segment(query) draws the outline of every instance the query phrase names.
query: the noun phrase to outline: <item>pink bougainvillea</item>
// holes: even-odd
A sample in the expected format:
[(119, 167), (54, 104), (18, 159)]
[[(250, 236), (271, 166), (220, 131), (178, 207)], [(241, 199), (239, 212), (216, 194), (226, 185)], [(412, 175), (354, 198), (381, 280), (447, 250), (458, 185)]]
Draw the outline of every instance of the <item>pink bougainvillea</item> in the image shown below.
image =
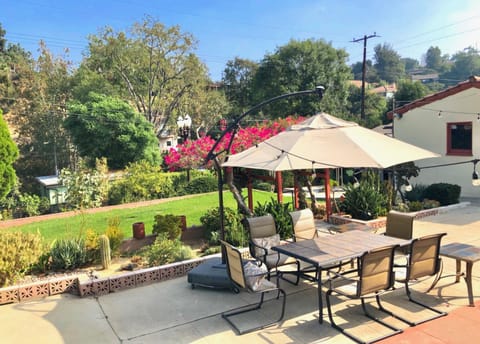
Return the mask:
[[(169, 152), (165, 157), (165, 163), (169, 168), (169, 170), (174, 171), (180, 169), (204, 167), (209, 168), (212, 164), (211, 160), (205, 167), (205, 160), (208, 153), (216, 141), (209, 136), (205, 136), (196, 140), (188, 140), (184, 143), (177, 146), (177, 149), (171, 148)], [(239, 129), (234, 139), (230, 150), (230, 154), (238, 153), (277, 134), (293, 124), (303, 121), (303, 117), (289, 117), (271, 122), (266, 121), (260, 124), (253, 126)], [(220, 152), (226, 150), (227, 146), (230, 141), (232, 133), (227, 133), (217, 147), (215, 152)]]

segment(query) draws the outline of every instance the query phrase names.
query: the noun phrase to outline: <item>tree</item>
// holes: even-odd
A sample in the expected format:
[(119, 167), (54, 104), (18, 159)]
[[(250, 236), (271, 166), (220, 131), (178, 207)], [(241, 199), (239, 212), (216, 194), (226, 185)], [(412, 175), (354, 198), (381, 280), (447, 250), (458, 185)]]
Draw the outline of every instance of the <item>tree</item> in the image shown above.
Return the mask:
[[(367, 91), (365, 94), (365, 111), (366, 119), (362, 125), (369, 128), (372, 128), (382, 123), (382, 117), (387, 109), (387, 104), (385, 98), (377, 94)], [(350, 105), (350, 113), (353, 115), (356, 122), (360, 122), (359, 119), (361, 111), (361, 89), (352, 84), (349, 88), (349, 98), (348, 98)]]
[(319, 85), (323, 85), (326, 89), (321, 103), (316, 96), (290, 98), (278, 101), (262, 108), (263, 113), (268, 113), (270, 118), (274, 118), (280, 115), (290, 114), (309, 115), (316, 113), (320, 108), (324, 111), (340, 115), (346, 113), (348, 81), (352, 77), (350, 69), (346, 64), (347, 54), (343, 49), (335, 49), (331, 45), (322, 40), (309, 39), (304, 41), (291, 40), (287, 45), (278, 48), (276, 52), (265, 56), (261, 62), (254, 79), (252, 92), (254, 104), (287, 93), (312, 89)]
[(473, 75), (480, 75), (480, 56), (477, 50), (471, 47), (462, 51), (460, 51), (453, 55), (452, 60), (453, 64), (450, 69), (451, 70), (441, 75), (441, 79), (447, 79), (456, 80), (456, 82), (464, 81)]
[(20, 152), (20, 157), (15, 165), (22, 185), (22, 191), (34, 192), (39, 188), (33, 177), (44, 175), (52, 175), (65, 166), (69, 166), (73, 159), (72, 152), (68, 137), (63, 129), (62, 124), (65, 114), (66, 101), (70, 99), (70, 70), (71, 64), (67, 57), (52, 55), (44, 43), (40, 42), (40, 54), (37, 60), (33, 60), (20, 53), (16, 54), (11, 64), (13, 70), (12, 81), (13, 92), (15, 100), (9, 107), (8, 120), (15, 129), (16, 133), (16, 139)]
[(252, 103), (252, 82), (258, 67), (257, 63), (247, 59), (242, 59), (237, 57), (233, 60), (228, 61), (222, 75), (222, 81), (225, 87), (225, 93), (228, 100), (232, 105), (233, 114), (240, 114), (247, 110)]
[(160, 136), (169, 123), (173, 125), (178, 115), (193, 112), (197, 98), (192, 96), (206, 90), (207, 80), (206, 68), (193, 53), (197, 41), (189, 34), (183, 33), (178, 26), (167, 27), (148, 16), (140, 23), (135, 23), (128, 32), (115, 32), (112, 28), (106, 27), (97, 34), (90, 37), (89, 54), (84, 63), (84, 67), (95, 73), (99, 73), (103, 78), (116, 87), (121, 97), (125, 97), (134, 104), (138, 112), (142, 114), (153, 126), (156, 136)]
[(440, 48), (436, 46), (436, 47), (431, 46), (427, 51), (425, 57), (425, 64), (427, 68), (434, 70), (438, 72), (445, 72), (447, 69), (447, 56), (443, 56), (442, 57)]
[(395, 94), (395, 101), (400, 105), (404, 105), (408, 103), (412, 102), (425, 96), (428, 94), (428, 88), (420, 82), (418, 81), (403, 80), (398, 83), (397, 90)]
[(388, 44), (384, 43), (383, 45), (379, 44), (374, 47), (375, 56), (374, 57), (375, 62), (374, 66), (381, 80), (384, 80), (389, 83), (392, 83), (397, 81), (403, 77), (405, 73), (405, 66), (401, 59), (400, 55)]
[(151, 163), (160, 163), (160, 154), (157, 141), (151, 124), (141, 115), (135, 112), (129, 104), (120, 99), (91, 93), (89, 101), (85, 103), (73, 102), (68, 104), (68, 116), (65, 121), (64, 126), (69, 132), (78, 148), (79, 154), (86, 159), (89, 166), (94, 166), (95, 160), (103, 157), (107, 158), (107, 165), (112, 168), (124, 168), (129, 162), (145, 160)]
[(401, 60), (402, 62), (405, 66), (405, 71), (407, 72), (412, 71), (419, 68), (420, 65), (419, 64), (418, 60), (411, 58), (410, 58), (406, 57), (408, 58), (402, 58)]
[(13, 166), (14, 161), (18, 158), (18, 150), (10, 135), (6, 122), (4, 121), (2, 112), (0, 109), (0, 177), (0, 200), (4, 199), (7, 194), (11, 191), (14, 186), (16, 182), (16, 175)]

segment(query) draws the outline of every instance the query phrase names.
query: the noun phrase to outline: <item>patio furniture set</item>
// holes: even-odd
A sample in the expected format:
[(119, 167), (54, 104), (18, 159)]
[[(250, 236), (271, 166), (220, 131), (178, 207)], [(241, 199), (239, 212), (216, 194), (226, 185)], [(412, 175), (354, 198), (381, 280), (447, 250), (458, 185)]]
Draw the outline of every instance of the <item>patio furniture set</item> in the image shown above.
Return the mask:
[[(252, 307), (231, 310), (221, 315), (233, 326), (238, 335), (276, 324), (282, 320), (285, 312), (286, 294), (280, 287), (278, 279), (283, 279), (293, 284), (298, 284), (301, 277), (318, 284), (318, 322), (323, 323), (323, 294), (325, 289), (326, 308), (331, 326), (357, 342), (365, 342), (334, 322), (331, 298), (334, 294), (341, 298), (360, 299), (362, 308), (366, 316), (390, 329), (389, 333), (370, 341), (376, 341), (400, 333), (403, 329), (396, 328), (373, 315), (367, 310), (365, 299), (373, 296), (377, 305), (376, 309), (412, 326), (447, 314), (420, 302), (413, 298), (409, 285), (413, 281), (436, 276), (429, 290), (434, 287), (442, 272), (441, 253), (452, 258), (452, 247), (448, 245), (441, 252), (441, 240), (445, 232), (412, 239), (414, 216), (393, 211), (388, 214), (386, 232), (381, 235), (364, 229), (341, 230), (331, 235), (318, 237), (313, 215), (309, 209), (290, 212), (294, 233), (293, 241), (281, 242), (276, 230), (274, 218), (270, 215), (248, 218), (246, 224), (250, 233), (250, 254), (254, 259), (254, 264), (245, 261), (238, 250), (226, 242), (221, 242), (225, 246), (228, 276), (234, 285), (249, 292), (261, 294), (260, 302)], [(395, 288), (395, 281), (403, 284), (409, 301), (430, 310), (433, 315), (416, 323), (387, 310), (381, 302), (380, 295)], [(261, 308), (266, 292), (277, 292), (276, 299), (282, 298), (282, 305), (279, 320), (249, 329), (240, 330), (233, 320), (234, 315)], [(457, 281), (461, 272), (457, 259)], [(480, 260), (480, 248), (475, 254)], [(471, 296), (471, 279), (468, 289)], [(471, 268), (467, 265), (467, 276)], [(468, 258), (456, 258), (466, 260), (470, 265)], [(322, 278), (322, 273), (326, 274), (326, 279)], [(276, 276), (276, 283), (271, 277)]]

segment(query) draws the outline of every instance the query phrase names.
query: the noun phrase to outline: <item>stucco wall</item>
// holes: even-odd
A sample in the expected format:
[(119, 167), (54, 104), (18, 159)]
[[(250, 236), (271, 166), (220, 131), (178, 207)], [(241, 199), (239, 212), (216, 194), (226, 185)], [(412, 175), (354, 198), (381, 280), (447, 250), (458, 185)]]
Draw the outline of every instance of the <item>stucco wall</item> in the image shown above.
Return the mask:
[[(431, 103), (411, 110), (403, 114), (403, 116), (394, 118), (394, 137), (404, 141), (440, 154), (442, 157), (417, 161), (415, 165), (422, 167), (467, 161), (480, 157), (480, 122), (477, 118), (480, 111), (480, 90), (476, 88), (471, 88)], [(480, 187), (472, 187), (471, 180), (473, 169), (473, 163), (459, 165), (422, 169), (419, 176), (411, 180), (412, 184), (423, 184), (427, 185), (439, 182), (444, 182), (461, 185), (463, 197), (480, 197)], [(446, 156), (447, 142), (447, 124), (453, 122), (472, 122), (472, 156)], [(480, 171), (480, 164), (477, 164), (477, 170)], [(441, 110), (441, 116), (438, 115)]]

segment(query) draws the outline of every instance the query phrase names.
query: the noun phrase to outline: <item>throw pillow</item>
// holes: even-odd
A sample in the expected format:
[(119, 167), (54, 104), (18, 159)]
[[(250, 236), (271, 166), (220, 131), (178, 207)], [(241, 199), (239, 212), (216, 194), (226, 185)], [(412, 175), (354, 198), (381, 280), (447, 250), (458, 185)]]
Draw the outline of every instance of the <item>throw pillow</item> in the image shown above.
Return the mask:
[(244, 265), (245, 280), (248, 287), (254, 291), (256, 291), (262, 286), (262, 281), (265, 277), (267, 273), (267, 268), (263, 264), (259, 266), (254, 263), (248, 260)]
[[(267, 255), (274, 253), (269, 249), (272, 247), (280, 245), (280, 234), (276, 234), (269, 237), (260, 238), (256, 238), (252, 239), (252, 242), (257, 245), (266, 249), (267, 249)], [(261, 248), (255, 247), (255, 251), (256, 257), (260, 257), (264, 255), (265, 251)]]

